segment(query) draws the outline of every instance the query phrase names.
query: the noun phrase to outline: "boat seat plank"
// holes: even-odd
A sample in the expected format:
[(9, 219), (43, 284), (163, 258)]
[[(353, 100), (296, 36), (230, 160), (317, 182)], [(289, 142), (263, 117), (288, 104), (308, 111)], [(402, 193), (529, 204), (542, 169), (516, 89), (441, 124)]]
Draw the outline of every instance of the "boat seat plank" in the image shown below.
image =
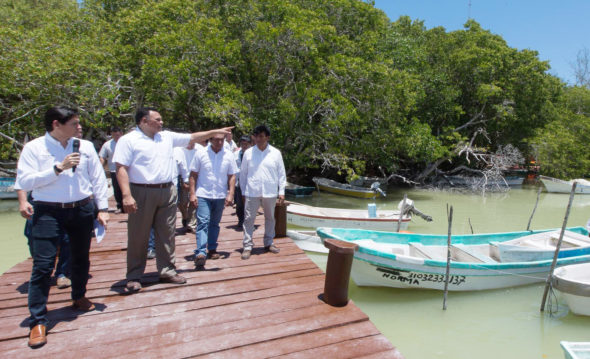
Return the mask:
[(410, 251), (410, 255), (428, 259), (442, 259), (441, 254), (429, 246), (426, 246), (421, 243), (417, 242), (410, 242), (409, 245)]
[(458, 261), (465, 262), (493, 263), (498, 263), (493, 258), (478, 251), (464, 244), (459, 243), (451, 245), (451, 249), (454, 255)]

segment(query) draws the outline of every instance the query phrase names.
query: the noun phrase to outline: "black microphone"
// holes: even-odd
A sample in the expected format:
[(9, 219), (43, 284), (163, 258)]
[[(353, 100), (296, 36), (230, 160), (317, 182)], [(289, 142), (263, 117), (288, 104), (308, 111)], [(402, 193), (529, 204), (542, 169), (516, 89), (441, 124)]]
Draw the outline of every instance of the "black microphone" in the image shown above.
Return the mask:
[[(73, 153), (79, 153), (80, 142), (79, 139), (74, 139), (72, 149), (73, 147)], [(75, 172), (76, 168), (76, 166), (75, 164), (72, 168), (72, 172)]]

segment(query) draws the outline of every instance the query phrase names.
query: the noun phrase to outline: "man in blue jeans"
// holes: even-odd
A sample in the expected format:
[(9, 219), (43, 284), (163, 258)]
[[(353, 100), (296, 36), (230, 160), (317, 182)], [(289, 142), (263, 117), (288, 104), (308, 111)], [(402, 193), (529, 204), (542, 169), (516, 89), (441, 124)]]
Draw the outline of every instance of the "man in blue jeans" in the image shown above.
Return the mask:
[(225, 205), (230, 207), (233, 203), (235, 184), (235, 175), (237, 168), (233, 154), (224, 147), (225, 135), (219, 134), (210, 139), (210, 143), (206, 148), (197, 150), (191, 163), (190, 188), (190, 202), (197, 207), (196, 214), (198, 222), (196, 233), (197, 248), (195, 252), (195, 266), (199, 269), (204, 266), (207, 258), (214, 259), (221, 258), (216, 250), (218, 237), (220, 229), (219, 225)]

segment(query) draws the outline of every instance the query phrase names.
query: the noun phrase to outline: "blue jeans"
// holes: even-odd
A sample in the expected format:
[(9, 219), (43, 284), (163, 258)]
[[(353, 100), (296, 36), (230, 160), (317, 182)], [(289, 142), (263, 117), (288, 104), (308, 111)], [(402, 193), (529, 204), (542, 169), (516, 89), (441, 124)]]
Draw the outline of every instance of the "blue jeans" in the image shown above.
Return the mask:
[(60, 239), (64, 233), (68, 235), (70, 241), (72, 293), (71, 297), (74, 301), (85, 296), (90, 264), (89, 259), (89, 253), (91, 238), (94, 234), (95, 203), (91, 201), (81, 207), (66, 209), (38, 204), (34, 204), (34, 212), (32, 220), (32, 236), (31, 247), (33, 255), (33, 267), (29, 283), (28, 302), (29, 310), (31, 314), (29, 324), (31, 328), (38, 324), (48, 325), (46, 304), (48, 299), (50, 285), (50, 279), (55, 263), (55, 259)]
[(209, 199), (201, 197), (198, 197), (198, 205), (196, 213), (198, 222), (196, 234), (197, 249), (193, 252), (197, 255), (201, 254), (206, 255), (207, 249), (210, 251), (217, 249), (217, 241), (220, 229), (219, 225), (225, 205), (225, 199)]
[(155, 233), (153, 227), (150, 231), (150, 235), (148, 243), (148, 251), (151, 250), (155, 250)]

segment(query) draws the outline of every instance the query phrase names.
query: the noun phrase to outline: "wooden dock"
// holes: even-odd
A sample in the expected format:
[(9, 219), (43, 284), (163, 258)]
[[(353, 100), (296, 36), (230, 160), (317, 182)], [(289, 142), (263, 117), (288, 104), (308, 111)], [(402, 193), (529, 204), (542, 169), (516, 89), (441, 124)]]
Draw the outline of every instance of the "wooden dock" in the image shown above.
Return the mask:
[[(97, 311), (81, 313), (71, 309), (70, 289), (51, 288), (48, 305), (50, 324), (47, 344), (37, 350), (27, 347), (28, 327), (27, 291), (32, 259), (21, 262), (0, 276), (0, 352), (3, 358), (110, 358), (114, 357), (177, 358), (199, 357), (222, 358), (360, 358), (402, 358), (401, 354), (376, 328), (365, 314), (351, 302), (346, 307), (336, 308), (325, 304), (318, 296), (323, 292), (324, 274), (289, 238), (279, 238), (274, 241), (281, 250), (280, 254), (264, 253), (260, 247), (255, 248), (250, 259), (245, 261), (239, 257), (243, 233), (236, 228), (237, 218), (232, 210), (227, 208), (222, 219), (218, 250), (224, 256), (218, 260), (208, 260), (204, 270), (195, 271), (192, 256), (195, 245), (195, 235), (179, 233), (176, 238), (176, 261), (178, 272), (188, 279), (186, 285), (158, 284), (154, 260), (149, 260), (142, 282), (144, 287), (138, 294), (126, 295), (124, 291), (126, 266), (126, 215), (112, 215), (105, 238), (100, 244), (92, 243), (91, 264), (87, 295), (97, 306)], [(262, 227), (254, 232), (255, 245), (262, 246)], [(263, 218), (259, 216), (256, 224), (263, 227)]]

